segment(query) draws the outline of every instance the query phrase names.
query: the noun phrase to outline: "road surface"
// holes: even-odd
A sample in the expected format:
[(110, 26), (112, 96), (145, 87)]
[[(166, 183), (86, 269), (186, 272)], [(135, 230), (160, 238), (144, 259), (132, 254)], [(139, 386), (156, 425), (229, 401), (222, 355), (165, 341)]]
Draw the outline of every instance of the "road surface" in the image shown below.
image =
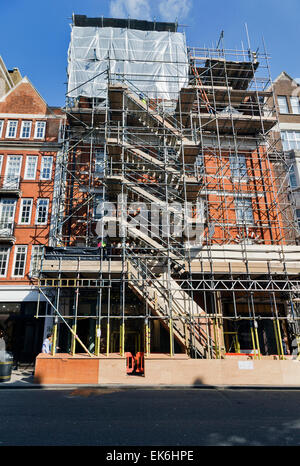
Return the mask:
[(9, 389), (0, 389), (0, 446), (101, 446), (164, 446), (289, 446), (300, 445), (300, 390), (192, 389), (173, 389), (169, 390), (157, 389), (90, 389), (86, 388), (45, 390), (41, 389)]

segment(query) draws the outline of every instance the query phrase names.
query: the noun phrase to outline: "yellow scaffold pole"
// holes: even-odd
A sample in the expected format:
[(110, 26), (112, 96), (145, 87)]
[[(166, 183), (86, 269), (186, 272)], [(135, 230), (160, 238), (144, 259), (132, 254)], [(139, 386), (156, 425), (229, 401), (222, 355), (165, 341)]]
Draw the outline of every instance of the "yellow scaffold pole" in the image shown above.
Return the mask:
[(280, 355), (280, 359), (284, 359), (284, 354), (282, 342), (281, 331), (279, 321), (279, 319), (276, 319), (276, 325), (277, 329), (278, 337), (280, 352), (279, 357)]
[(173, 321), (174, 320), (170, 319), (169, 324), (170, 343), (170, 356), (172, 357), (174, 356), (173, 339)]
[(261, 359), (260, 347), (259, 343), (257, 327), (257, 323), (258, 322), (254, 321), (254, 331), (255, 337), (257, 348), (258, 355), (258, 359)]
[(276, 322), (277, 321), (273, 320), (274, 329), (275, 339), (276, 343), (277, 351), (279, 358), (281, 357), (280, 350), (280, 346), (278, 336)]
[(41, 291), (41, 292), (50, 305), (54, 310), (56, 313), (57, 314), (56, 319), (58, 319), (58, 315), (60, 317), (72, 334), (87, 353), (90, 357), (94, 357), (93, 356), (86, 347), (80, 339), (74, 332), (73, 330), (66, 321), (56, 308), (48, 298), (42, 290)]
[(150, 330), (149, 323), (148, 319), (146, 319), (145, 326), (145, 351), (147, 356), (149, 356), (150, 352)]
[(52, 344), (51, 353), (53, 357), (56, 353), (57, 339), (57, 334), (58, 320), (56, 315), (53, 327), (53, 333)]
[(217, 318), (214, 318), (213, 321), (214, 337), (215, 341), (215, 345), (216, 359), (219, 359), (220, 357), (219, 339), (218, 330), (218, 323)]
[(95, 356), (99, 356), (100, 352), (100, 348), (101, 334), (101, 326), (98, 324), (96, 324), (95, 333)]
[(121, 322), (120, 327), (120, 355), (123, 356), (124, 356), (125, 350), (125, 322)]
[(77, 334), (77, 317), (78, 305), (79, 293), (79, 289), (77, 288), (75, 292), (75, 300), (74, 305), (75, 303), (74, 316), (74, 322), (72, 326), (72, 330), (74, 333), (72, 334), (71, 347), (71, 354), (74, 355), (75, 355), (76, 349), (76, 338), (73, 336)]
[(109, 320), (108, 318), (107, 327), (107, 340), (106, 353), (108, 357), (110, 350), (110, 325)]
[[(53, 333), (52, 347), (51, 352), (52, 356), (53, 356), (56, 354), (57, 338), (58, 317), (57, 315), (56, 315), (54, 320)], [(60, 299), (60, 289), (59, 287), (57, 291), (56, 302), (56, 308), (59, 309)], [(58, 311), (57, 312), (58, 314)]]
[(251, 337), (252, 343), (254, 354), (254, 359), (256, 359), (257, 358), (256, 353), (256, 349), (254, 335), (253, 326), (251, 321), (250, 325)]

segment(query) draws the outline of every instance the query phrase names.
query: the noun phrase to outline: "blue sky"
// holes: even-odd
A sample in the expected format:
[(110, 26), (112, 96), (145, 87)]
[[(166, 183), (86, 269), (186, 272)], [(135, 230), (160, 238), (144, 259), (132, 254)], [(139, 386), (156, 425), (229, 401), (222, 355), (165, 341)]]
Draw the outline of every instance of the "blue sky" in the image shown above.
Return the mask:
[(186, 25), (185, 30), (188, 45), (198, 47), (216, 45), (222, 30), (224, 30), (224, 43), (226, 48), (241, 48), (241, 43), (246, 44), (245, 22), (248, 27), (252, 49), (262, 46), (262, 37), (264, 37), (268, 52), (271, 56), (270, 66), (273, 80), (283, 70), (295, 78), (300, 78), (299, 30), (300, 26), (300, 0), (216, 0), (209, 2), (201, 0), (45, 0), (0, 0), (0, 53), (8, 68), (18, 67), (23, 75), (27, 76), (50, 105), (63, 106), (66, 87), (67, 52), (70, 35), (70, 28), (72, 13), (86, 15), (92, 17), (102, 16), (107, 17), (127, 17), (163, 21), (174, 21)]

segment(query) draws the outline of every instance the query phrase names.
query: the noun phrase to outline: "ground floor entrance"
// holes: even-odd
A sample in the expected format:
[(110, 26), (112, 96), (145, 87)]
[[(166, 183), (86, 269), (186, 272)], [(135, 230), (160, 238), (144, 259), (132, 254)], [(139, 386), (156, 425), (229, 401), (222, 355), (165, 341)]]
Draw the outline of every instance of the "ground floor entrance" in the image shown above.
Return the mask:
[[(132, 353), (132, 355), (142, 352), (159, 352), (170, 353), (170, 336), (167, 330), (158, 319), (149, 322), (149, 320), (133, 318), (123, 320), (119, 318), (102, 318), (99, 325), (99, 320), (95, 317), (78, 317), (76, 323), (76, 334), (81, 342), (77, 340), (73, 344), (73, 338), (69, 328), (62, 322), (58, 323), (57, 353), (74, 353), (79, 354), (84, 352), (82, 343), (90, 353), (94, 354), (97, 350), (97, 328), (99, 337), (99, 354), (122, 353)], [(180, 345), (175, 340), (175, 353), (180, 353), (184, 352)]]
[[(118, 353), (122, 356), (129, 352), (133, 355), (142, 352), (148, 355), (153, 353), (166, 354), (185, 354), (197, 359), (219, 359), (232, 354), (254, 354), (259, 360), (261, 356), (279, 356), (281, 359), (292, 352), (294, 336), (287, 316), (288, 308), (286, 303), (282, 298), (271, 301), (268, 293), (253, 293), (248, 300), (246, 294), (238, 291), (233, 298), (229, 292), (194, 292), (192, 298), (185, 292), (178, 291), (168, 308), (168, 303), (157, 290), (149, 297), (145, 288), (144, 294), (135, 293), (128, 285), (124, 286), (117, 281), (110, 286), (108, 281), (103, 281), (102, 286), (79, 287), (65, 286), (51, 290), (53, 303), (51, 310), (55, 340), (55, 352), (72, 354), (90, 353), (96, 356)], [(197, 303), (199, 315), (195, 314), (193, 303)]]
[[(15, 363), (16, 365), (23, 364), (33, 364), (37, 355), (41, 352), (44, 329), (44, 320), (35, 318), (37, 304), (34, 302), (0, 302), (0, 328), (4, 331), (7, 351), (13, 354)], [(41, 307), (46, 304), (42, 302)]]
[[(83, 288), (77, 291), (71, 288), (61, 290), (58, 305), (59, 315), (55, 324), (55, 310), (52, 309), (52, 316), (53, 332), (56, 336), (55, 353), (79, 354), (84, 352), (96, 355), (103, 354), (118, 353), (122, 355), (129, 352), (133, 355), (143, 352), (148, 354), (153, 352), (160, 353), (185, 353), (185, 350), (177, 340), (177, 334), (170, 335), (168, 319), (162, 319), (128, 288), (126, 288), (125, 299), (121, 300), (120, 287), (114, 287), (110, 290), (102, 289), (100, 294), (97, 290)], [(42, 311), (39, 311), (39, 318), (44, 321)]]

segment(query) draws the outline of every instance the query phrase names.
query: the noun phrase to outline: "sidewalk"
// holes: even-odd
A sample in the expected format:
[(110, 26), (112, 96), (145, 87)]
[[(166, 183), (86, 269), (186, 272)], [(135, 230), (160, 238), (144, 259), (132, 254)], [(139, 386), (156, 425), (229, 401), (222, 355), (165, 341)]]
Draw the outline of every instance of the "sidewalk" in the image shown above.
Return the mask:
[(61, 389), (65, 390), (72, 389), (88, 388), (93, 389), (122, 389), (126, 390), (131, 389), (135, 390), (137, 389), (152, 390), (171, 389), (175, 390), (206, 389), (224, 390), (228, 389), (233, 390), (299, 390), (300, 386), (252, 385), (235, 385), (231, 386), (215, 385), (197, 385), (193, 386), (175, 385), (143, 385), (145, 386), (137, 385), (113, 384), (98, 385), (86, 384), (51, 384), (43, 385), (34, 382), (34, 366), (25, 366), (12, 371), (12, 375), (10, 381), (4, 382), (0, 382), (0, 390), (3, 389)]
[(8, 387), (12, 388), (16, 386), (21, 387), (37, 386), (34, 382), (34, 376), (33, 372), (34, 370), (34, 366), (28, 365), (26, 365), (26, 366), (18, 368), (17, 370), (13, 370), (12, 373), (11, 378), (9, 381), (5, 382), (0, 382), (0, 388), (8, 388)]
[(57, 388), (64, 389), (68, 389), (80, 386), (75, 384), (69, 385), (60, 385), (56, 384), (50, 385), (44, 385), (34, 382), (34, 366), (29, 365), (21, 367), (16, 370), (12, 370), (11, 380), (4, 382), (0, 382), (0, 390), (3, 389), (44, 389), (48, 388), (59, 389)]

